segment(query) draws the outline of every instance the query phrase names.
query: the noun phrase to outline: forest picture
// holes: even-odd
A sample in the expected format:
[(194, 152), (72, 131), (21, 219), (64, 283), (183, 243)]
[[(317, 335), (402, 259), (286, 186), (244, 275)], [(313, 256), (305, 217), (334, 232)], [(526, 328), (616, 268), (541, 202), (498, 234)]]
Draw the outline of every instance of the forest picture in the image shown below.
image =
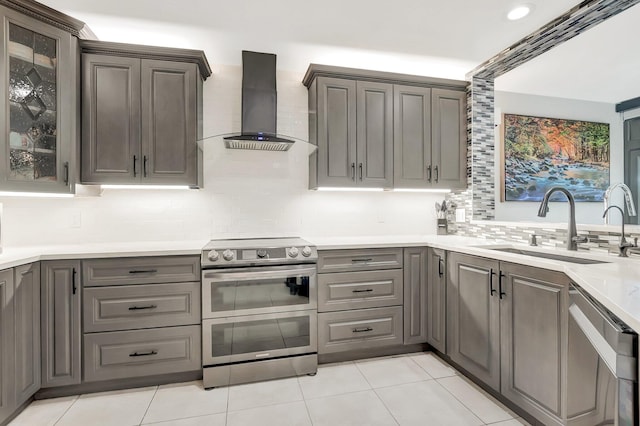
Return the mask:
[[(604, 193), (609, 184), (609, 159), (610, 151), (609, 124), (592, 122), (548, 118), (509, 114), (503, 114), (503, 141), (504, 153), (503, 192), (505, 201), (541, 201), (546, 191), (554, 186), (560, 186), (569, 190), (577, 201), (602, 201)], [(555, 193), (551, 200), (564, 200), (562, 195)]]

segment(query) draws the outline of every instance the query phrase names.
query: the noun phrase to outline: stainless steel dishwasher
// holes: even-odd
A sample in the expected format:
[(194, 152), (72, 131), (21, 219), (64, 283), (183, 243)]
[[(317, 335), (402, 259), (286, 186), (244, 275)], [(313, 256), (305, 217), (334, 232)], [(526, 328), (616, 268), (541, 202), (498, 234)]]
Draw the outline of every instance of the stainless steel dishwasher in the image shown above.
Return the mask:
[(577, 426), (617, 425), (624, 426), (638, 425), (638, 382), (637, 335), (633, 330), (576, 284), (570, 286), (568, 365), (568, 398), (567, 403), (568, 425)]

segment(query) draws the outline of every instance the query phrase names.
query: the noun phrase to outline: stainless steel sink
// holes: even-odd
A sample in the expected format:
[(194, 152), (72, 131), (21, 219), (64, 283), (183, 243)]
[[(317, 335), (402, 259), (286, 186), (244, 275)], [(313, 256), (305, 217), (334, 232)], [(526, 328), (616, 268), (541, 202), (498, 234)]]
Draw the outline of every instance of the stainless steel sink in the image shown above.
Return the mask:
[(549, 259), (573, 263), (580, 264), (592, 264), (611, 263), (609, 262), (600, 260), (588, 259), (581, 258), (556, 254), (552, 253), (547, 253), (535, 251), (525, 250), (514, 248), (509, 247), (505, 248), (488, 248), (491, 250), (499, 251), (523, 255)]

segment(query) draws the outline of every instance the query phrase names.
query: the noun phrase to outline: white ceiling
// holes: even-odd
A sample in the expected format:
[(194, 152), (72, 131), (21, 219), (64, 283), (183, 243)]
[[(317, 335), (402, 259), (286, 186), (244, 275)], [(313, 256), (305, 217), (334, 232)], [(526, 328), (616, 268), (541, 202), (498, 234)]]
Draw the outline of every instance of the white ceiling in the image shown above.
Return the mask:
[(640, 5), (636, 5), (561, 45), (496, 79), (495, 84), (496, 90), (601, 102), (616, 103), (640, 96), (640, 55), (635, 44), (640, 38)]
[(507, 9), (520, 2), (514, 0), (398, 0), (393, 2), (378, 0), (329, 0), (317, 1), (267, 0), (112, 0), (108, 1), (86, 0), (39, 0), (49, 6), (85, 21), (102, 40), (184, 47), (205, 50), (211, 64), (240, 64), (242, 49), (277, 53), (279, 68), (303, 73), (311, 62), (462, 79), (466, 73), (482, 62), (577, 4), (580, 0), (526, 0), (529, 4), (534, 3), (534, 12), (522, 21), (513, 22), (506, 19)]

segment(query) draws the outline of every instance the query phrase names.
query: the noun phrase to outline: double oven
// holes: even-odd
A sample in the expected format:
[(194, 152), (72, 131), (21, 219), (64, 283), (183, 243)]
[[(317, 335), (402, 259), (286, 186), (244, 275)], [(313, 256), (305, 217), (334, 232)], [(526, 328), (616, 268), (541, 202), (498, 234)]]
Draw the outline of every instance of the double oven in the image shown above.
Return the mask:
[(316, 273), (317, 253), (316, 248), (306, 241), (298, 238), (274, 238), (268, 239), (234, 240), (212, 240), (202, 251), (202, 282), (203, 378), (205, 388), (297, 375), (314, 374), (317, 370), (317, 277)]

